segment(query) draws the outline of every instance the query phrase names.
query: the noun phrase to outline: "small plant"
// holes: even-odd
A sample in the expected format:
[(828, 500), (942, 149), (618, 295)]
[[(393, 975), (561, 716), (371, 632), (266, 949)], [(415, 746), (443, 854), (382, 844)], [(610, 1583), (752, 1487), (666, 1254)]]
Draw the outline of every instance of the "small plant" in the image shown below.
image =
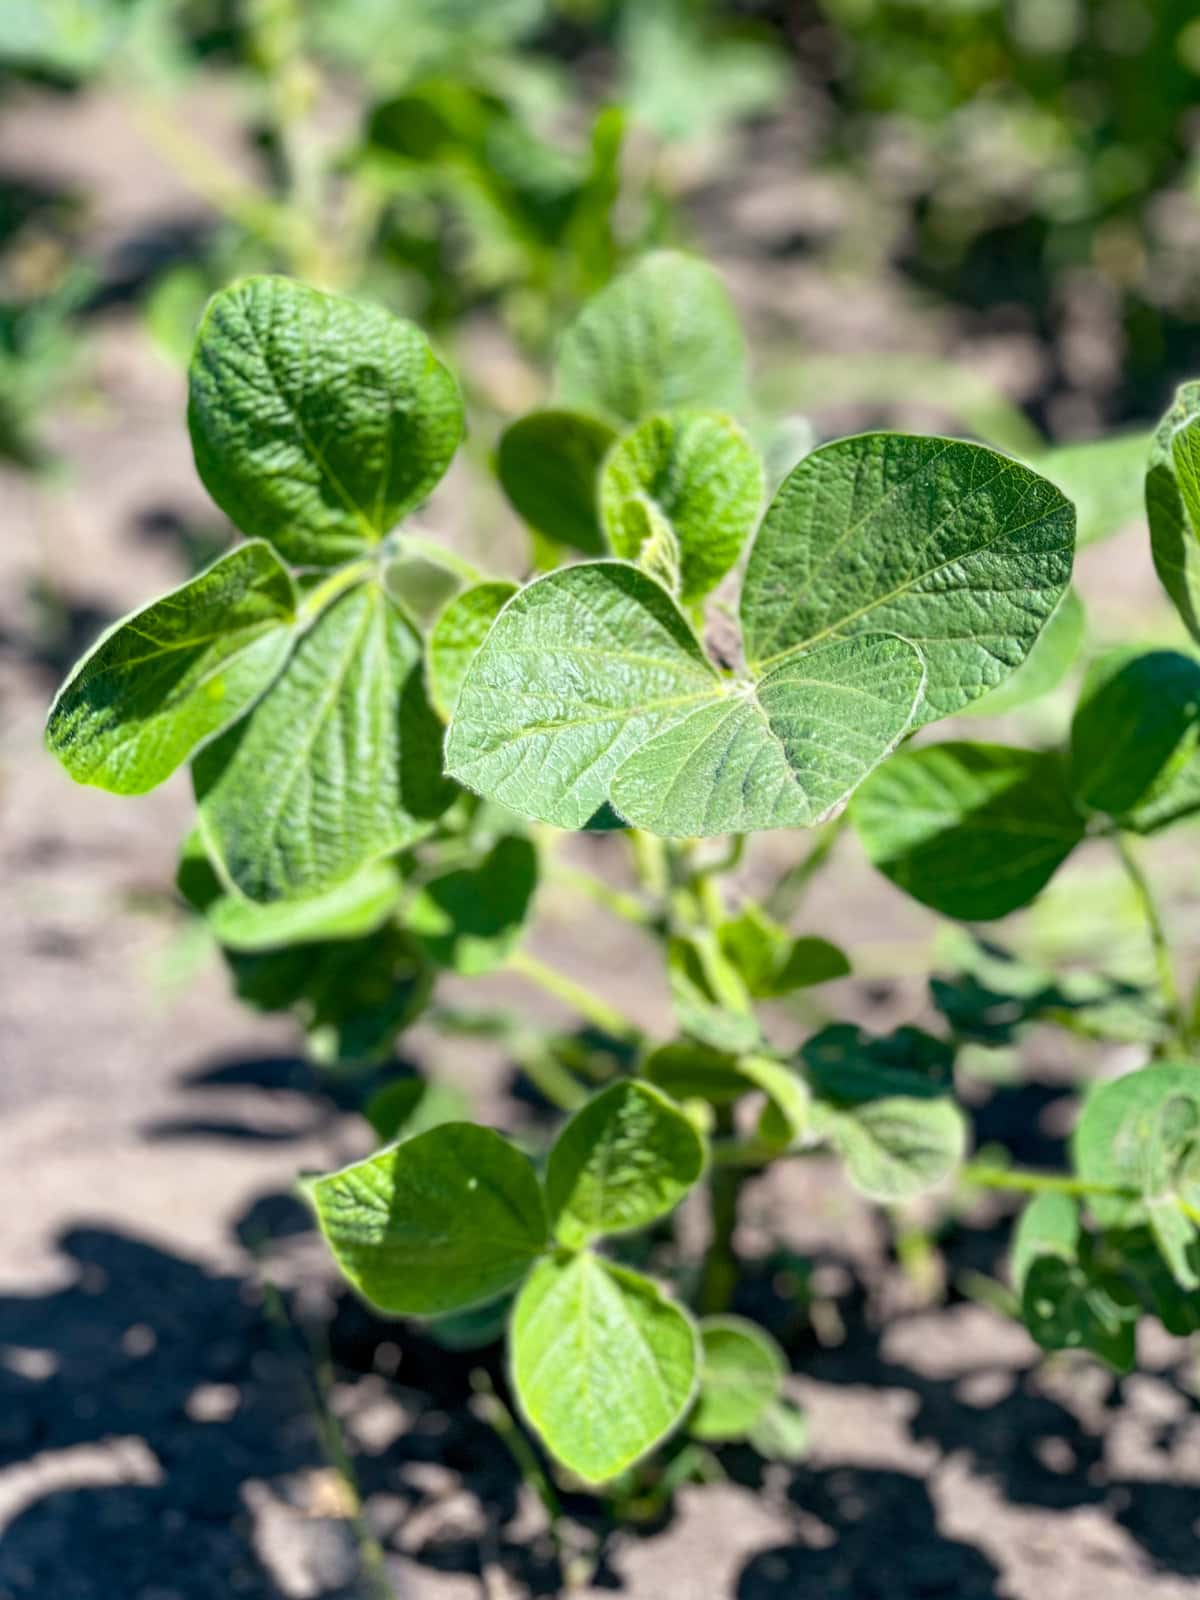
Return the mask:
[[(1080, 636), (1062, 623), (1076, 537), (1072, 503), (1041, 473), (979, 444), (893, 433), (834, 440), (792, 464), (767, 505), (739, 329), (719, 280), (698, 260), (659, 253), (616, 280), (588, 305), (561, 340), (554, 405), (514, 422), (496, 449), (499, 481), (532, 530), (538, 574), (520, 585), (476, 570), (403, 521), (438, 485), (464, 433), (459, 389), (420, 331), (378, 310), (277, 278), (245, 279), (211, 301), (192, 358), (189, 422), (200, 477), (246, 539), (201, 575), (112, 628), (66, 681), (50, 714), (48, 743), (74, 778), (122, 793), (144, 792), (190, 761), (198, 809), (178, 882), (223, 946), (244, 999), (300, 1015), (321, 1061), (388, 1062), (398, 1033), (424, 1010), (445, 1028), (496, 1032), (566, 1120), (549, 1144), (474, 1126), (446, 1088), (394, 1074), (365, 1108), (382, 1148), (304, 1186), (337, 1264), (367, 1301), (460, 1339), (478, 1306), (506, 1313), (513, 1388), (524, 1416), (557, 1461), (585, 1483), (617, 1485), (669, 1435), (750, 1440), (768, 1456), (801, 1449), (802, 1425), (784, 1395), (785, 1358), (769, 1334), (732, 1312), (740, 1276), (735, 1237), (743, 1178), (772, 1162), (832, 1150), (856, 1190), (892, 1209), (951, 1178), (1035, 1195), (1018, 1228), (1013, 1269), (1023, 1317), (1045, 1347), (1084, 1345), (1122, 1368), (1132, 1363), (1135, 1316), (1149, 1308), (1171, 1328), (1199, 1325), (1200, 1097), (1186, 1059), (1195, 1029), (1130, 839), (1200, 807), (1200, 666), (1167, 650), (1101, 661), (1086, 678), (1067, 753), (949, 742), (897, 750), (913, 733), (1025, 680), (1028, 694), (1063, 670)], [(950, 917), (985, 921), (1028, 903), (1086, 834), (1115, 840), (1151, 921), (1162, 990), (1146, 1007), (1154, 1063), (1089, 1094), (1068, 1176), (965, 1161), (968, 1127), (952, 1093), (956, 1049), (986, 1025), (985, 985), (934, 990), (949, 1025), (943, 1038), (907, 1026), (882, 1039), (835, 1021), (788, 1054), (765, 1033), (759, 1004), (846, 975), (851, 959), (820, 936), (795, 937), (773, 914), (820, 868), (847, 813), (872, 859), (897, 886)], [(656, 941), (676, 1009), (676, 1035), (652, 1041), (618, 1010), (521, 947), (540, 878), (558, 879)], [(1190, 389), (1156, 445), (1150, 476), (1155, 559), (1193, 632), (1200, 504), (1190, 466), (1200, 426)], [(435, 1005), (437, 974), (506, 967), (575, 1007), (589, 1031), (567, 1036)], [(746, 834), (816, 827), (815, 844), (764, 903), (730, 904), (729, 886)], [(558, 830), (608, 830), (628, 844), (637, 888), (624, 890), (557, 859)], [(670, 1217), (696, 1191), (707, 1191), (711, 1242), (698, 1263), (673, 1243)], [(1023, 1015), (1071, 1016), (1074, 1000), (1029, 985)], [(721, 594), (741, 571), (736, 621)]]

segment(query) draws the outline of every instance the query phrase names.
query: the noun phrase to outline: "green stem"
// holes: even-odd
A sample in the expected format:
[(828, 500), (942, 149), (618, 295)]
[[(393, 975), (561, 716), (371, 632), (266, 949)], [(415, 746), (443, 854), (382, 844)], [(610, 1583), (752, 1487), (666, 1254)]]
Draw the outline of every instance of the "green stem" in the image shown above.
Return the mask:
[(1168, 940), (1153, 890), (1138, 860), (1131, 841), (1126, 833), (1118, 832), (1113, 835), (1114, 845), (1134, 892), (1147, 929), (1152, 950), (1159, 988), (1175, 1042), (1187, 1047), (1188, 1042), (1188, 1027)]
[(630, 829), (627, 834), (639, 883), (647, 893), (657, 900), (666, 900), (670, 886), (666, 852), (663, 839), (639, 829)]
[(1051, 1192), (1081, 1197), (1098, 1195), (1135, 1200), (1141, 1198), (1136, 1191), (1117, 1185), (1094, 1183), (1063, 1174), (1052, 1174), (990, 1166), (984, 1163), (966, 1163), (959, 1171), (959, 1177), (963, 1182), (976, 1187), (1031, 1194)]
[[(704, 1260), (698, 1295), (698, 1308), (705, 1316), (727, 1311), (732, 1301), (739, 1274), (734, 1242), (741, 1192), (746, 1174), (737, 1167), (730, 1165), (713, 1165), (708, 1176), (711, 1232)], [(734, 1131), (732, 1111), (724, 1106), (716, 1111), (715, 1133), (730, 1138)]]
[(768, 895), (764, 908), (773, 916), (784, 919), (798, 908), (810, 883), (828, 860), (848, 820), (848, 810), (844, 811), (823, 827), (806, 856), (782, 876)]
[(305, 594), (297, 610), (297, 621), (302, 624), (309, 624), (336, 598), (343, 592), (367, 580), (375, 572), (375, 562), (365, 559), (352, 562), (334, 571), (328, 578), (317, 584)]
[(552, 857), (549, 862), (549, 873), (551, 878), (586, 896), (599, 905), (634, 925), (644, 927), (653, 927), (657, 919), (647, 906), (634, 895), (608, 885), (590, 873)]
[(641, 1040), (642, 1029), (608, 1002), (580, 983), (523, 949), (518, 949), (509, 958), (507, 965), (510, 970), (536, 984), (561, 1002), (577, 1012), (601, 1031), (617, 1039), (635, 1043)]
[(518, 1038), (513, 1041), (512, 1049), (522, 1072), (549, 1103), (568, 1115), (579, 1109), (589, 1098), (588, 1092), (555, 1057), (551, 1051), (535, 1040), (522, 1041)]

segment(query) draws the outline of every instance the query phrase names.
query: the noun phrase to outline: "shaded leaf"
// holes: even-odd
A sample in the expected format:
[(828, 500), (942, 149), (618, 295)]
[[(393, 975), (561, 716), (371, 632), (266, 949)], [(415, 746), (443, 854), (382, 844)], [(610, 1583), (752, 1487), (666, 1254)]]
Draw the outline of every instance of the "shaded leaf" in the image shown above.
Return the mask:
[(1077, 804), (1120, 819), (1153, 801), (1171, 787), (1196, 752), (1200, 734), (1200, 662), (1173, 651), (1160, 650), (1139, 654), (1125, 650), (1110, 654), (1094, 664), (1085, 679), (1071, 729), (1071, 781)]
[(1036, 1342), (1045, 1350), (1086, 1349), (1102, 1358), (1118, 1372), (1130, 1372), (1135, 1362), (1136, 1322), (1139, 1308), (1129, 1288), (1117, 1276), (1094, 1274), (1084, 1265), (1044, 1253), (1033, 1261), (1025, 1278), (1021, 1302), (1021, 1317)]
[(794, 938), (753, 902), (748, 902), (736, 916), (724, 922), (717, 931), (721, 950), (738, 972), (751, 995), (757, 998), (770, 998), (849, 975), (851, 969), (848, 958), (836, 945), (817, 937)]
[(660, 1046), (649, 1053), (640, 1068), (642, 1076), (662, 1089), (674, 1100), (702, 1099), (713, 1105), (729, 1105), (745, 1094), (750, 1087), (738, 1067), (738, 1057), (695, 1040), (679, 1040)]
[(394, 1079), (376, 1091), (367, 1102), (363, 1114), (382, 1143), (389, 1143), (402, 1136), (410, 1137), (446, 1123), (464, 1121), (471, 1111), (466, 1096), (454, 1086), (413, 1075)]
[(426, 671), (432, 703), (442, 718), (448, 721), (454, 710), (463, 678), (469, 665), (503, 606), (518, 590), (512, 582), (496, 580), (477, 584), (465, 589), (449, 601), (435, 621), (426, 639)]
[(1141, 432), (1058, 446), (1031, 459), (1031, 465), (1060, 488), (1076, 508), (1078, 523), (1078, 544), (1080, 548), (1101, 541), (1144, 516), (1143, 479), (1154, 436)]
[(689, 1316), (648, 1279), (586, 1253), (544, 1260), (534, 1269), (517, 1298), (510, 1331), (512, 1376), (523, 1413), (554, 1456), (588, 1483), (605, 1482), (646, 1454), (678, 1425), (694, 1399), (700, 1363), (698, 1334)]
[(372, 1305), (389, 1314), (427, 1316), (460, 1309), (492, 1299), (518, 1284), (547, 1244), (542, 1196), (533, 1167), (526, 1157), (496, 1132), (467, 1123), (446, 1123), (326, 1176), (306, 1180), (304, 1188), (313, 1205), (322, 1232), (343, 1274)]
[(830, 1024), (811, 1037), (801, 1049), (801, 1059), (816, 1094), (848, 1106), (892, 1096), (938, 1098), (952, 1091), (954, 1050), (950, 1044), (914, 1027), (904, 1026), (885, 1036), (871, 1036), (852, 1024)]
[(688, 1421), (688, 1431), (696, 1438), (712, 1442), (749, 1437), (779, 1398), (787, 1368), (782, 1350), (765, 1331), (743, 1317), (714, 1316), (702, 1319), (699, 1326), (702, 1349), (700, 1388), (695, 1408)]
[(453, 869), (431, 880), (405, 901), (402, 921), (438, 965), (466, 975), (480, 975), (502, 965), (523, 934), (537, 884), (538, 862), (536, 847), (525, 837), (511, 835), (501, 838), (476, 866)]
[(142, 794), (158, 785), (185, 760), (240, 717), (272, 683), (292, 647), (296, 597), (291, 577), (267, 544), (257, 541), (237, 547), (196, 577), (111, 627), (74, 669), (59, 692), (50, 711), (45, 742), (75, 780), (122, 794)]
[(497, 452), (497, 477), (517, 514), (542, 536), (590, 555), (603, 555), (606, 544), (600, 520), (598, 496), (601, 463), (618, 436), (607, 423), (586, 414), (562, 410), (533, 411), (508, 427), (500, 437)]

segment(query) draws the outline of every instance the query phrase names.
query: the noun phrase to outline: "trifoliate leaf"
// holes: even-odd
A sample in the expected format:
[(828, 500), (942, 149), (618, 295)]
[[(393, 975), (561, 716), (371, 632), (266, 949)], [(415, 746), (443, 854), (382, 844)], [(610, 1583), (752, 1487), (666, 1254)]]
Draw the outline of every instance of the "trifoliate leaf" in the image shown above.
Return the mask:
[(1192, 636), (1200, 641), (1200, 382), (1182, 385), (1154, 437), (1145, 480), (1146, 505), (1154, 563), (1158, 576)]
[(679, 548), (680, 596), (685, 603), (694, 603), (714, 588), (734, 565), (757, 520), (763, 494), (763, 467), (755, 447), (731, 418), (712, 412), (688, 411), (649, 417), (616, 444), (606, 459), (600, 481), (600, 504), (608, 539), (616, 556), (639, 561), (643, 541), (622, 514), (626, 503), (644, 496), (669, 524)]
[(592, 556), (604, 554), (606, 546), (599, 513), (598, 490), (601, 464), (618, 436), (611, 427), (594, 416), (563, 410), (533, 411), (508, 427), (501, 436), (497, 452), (497, 472), (506, 496), (519, 516), (544, 537)]
[(503, 606), (517, 591), (517, 585), (506, 581), (494, 580), (471, 586), (450, 600), (435, 621), (426, 638), (426, 673), (432, 702), (441, 717), (448, 721), (454, 710), (463, 678), (470, 663)]
[(599, 412), (623, 423), (636, 423), (652, 413), (696, 406), (737, 412), (745, 399), (745, 349), (735, 313), (720, 279), (705, 262), (676, 252), (664, 251), (647, 255), (588, 302), (562, 339), (558, 360), (559, 394), (566, 405)]
[(851, 972), (849, 960), (837, 946), (819, 937), (794, 938), (753, 902), (748, 902), (739, 913), (722, 924), (717, 931), (720, 948), (728, 961), (734, 966), (753, 997), (770, 998), (846, 976)]
[(1083, 837), (1086, 824), (1071, 802), (1059, 756), (1001, 746), (953, 742), (900, 753), (866, 783), (852, 801), (851, 817), (869, 858), (896, 886), (944, 915), (977, 921), (999, 917), (1030, 903)]
[(1071, 783), (1076, 801), (1081, 807), (1120, 819), (1152, 802), (1173, 784), (1196, 753), (1200, 737), (1200, 661), (1173, 651), (1160, 650), (1139, 654), (1124, 649), (1103, 658), (1092, 667), (1085, 680), (1071, 730)]
[(700, 1364), (698, 1331), (689, 1316), (648, 1279), (584, 1253), (542, 1261), (530, 1275), (515, 1303), (510, 1335), (512, 1375), (522, 1412), (554, 1456), (575, 1474), (589, 1483), (603, 1483), (642, 1457), (677, 1426), (694, 1400)]
[(278, 277), (248, 278), (215, 296), (202, 321), (190, 370), (189, 424), (199, 475), (215, 502), (245, 534), (269, 539), (285, 558), (302, 565), (335, 566), (376, 544), (404, 514), (424, 500), (443, 475), (460, 441), (463, 425), (461, 400), (454, 379), (435, 357), (421, 330), (383, 310)]
[(640, 1229), (674, 1208), (700, 1176), (706, 1159), (704, 1145), (688, 1118), (656, 1088), (630, 1078), (608, 1087), (575, 1113), (563, 1129), (551, 1151), (546, 1174), (546, 1195), (551, 1224), (561, 1244), (577, 1249), (598, 1237)]
[(750, 1435), (779, 1397), (788, 1365), (780, 1347), (763, 1329), (741, 1317), (713, 1316), (702, 1319), (699, 1325), (702, 1349), (700, 1388), (696, 1406), (688, 1420), (688, 1432), (697, 1438), (711, 1442), (744, 1438)]
[(257, 541), (239, 546), (195, 578), (114, 625), (78, 664), (59, 692), (49, 715), (46, 743), (75, 780), (122, 794), (140, 794), (155, 787), (197, 750), (239, 718), (270, 685), (285, 661), (293, 641), (296, 596), (291, 577), (267, 544)]
[(492, 1299), (517, 1285), (547, 1244), (543, 1197), (529, 1160), (496, 1132), (467, 1123), (447, 1123), (304, 1185), (323, 1233), (342, 1272), (369, 1302), (388, 1314), (426, 1316), (457, 1310)]
[(511, 835), (500, 839), (476, 866), (455, 868), (427, 882), (404, 903), (402, 921), (438, 966), (475, 977), (502, 965), (522, 936), (537, 885), (538, 863), (536, 847), (525, 837)]
[(763, 673), (798, 652), (837, 635), (859, 632), (894, 633), (915, 644), (926, 661), (927, 679), (918, 724), (956, 712), (997, 684), (1024, 660), (1070, 579), (1075, 528), (1073, 507), (1051, 483), (1021, 464), (977, 444), (895, 434), (871, 434), (833, 442), (805, 457), (779, 488), (754, 541), (743, 587), (741, 613), (745, 652), (751, 667)]
[(310, 896), (352, 875), (372, 860), (405, 847), (426, 833), (454, 796), (441, 774), (441, 728), (423, 694), (420, 642), (376, 584), (366, 583), (338, 598), (300, 640), (285, 670), (249, 716), (204, 750), (193, 768), (204, 840), (231, 882), (250, 899), (265, 901)]

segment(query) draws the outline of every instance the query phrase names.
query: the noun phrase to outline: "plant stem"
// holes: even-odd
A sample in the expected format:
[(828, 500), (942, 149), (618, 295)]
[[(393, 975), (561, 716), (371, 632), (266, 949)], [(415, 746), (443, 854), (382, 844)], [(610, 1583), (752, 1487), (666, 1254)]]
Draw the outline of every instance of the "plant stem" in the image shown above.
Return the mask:
[(303, 624), (309, 624), (341, 593), (365, 581), (375, 570), (375, 563), (368, 559), (352, 562), (334, 571), (328, 578), (317, 584), (304, 595), (297, 610), (297, 621)]
[(640, 1040), (642, 1032), (638, 1025), (587, 987), (523, 949), (518, 949), (509, 957), (508, 969), (532, 982), (578, 1013), (601, 1031), (617, 1039), (633, 1043)]
[[(708, 1178), (711, 1232), (704, 1260), (698, 1295), (698, 1306), (701, 1314), (710, 1315), (726, 1311), (731, 1304), (739, 1275), (734, 1243), (741, 1192), (746, 1173), (731, 1164), (711, 1168)], [(730, 1138), (735, 1133), (731, 1108), (717, 1108), (714, 1135)]]
[(961, 1181), (976, 1187), (1032, 1194), (1051, 1192), (1081, 1197), (1096, 1195), (1134, 1199), (1141, 1198), (1136, 1191), (1117, 1185), (1100, 1184), (1076, 1178), (1066, 1174), (1052, 1174), (992, 1166), (982, 1163), (967, 1163), (958, 1171)]
[(522, 1041), (518, 1038), (513, 1041), (512, 1049), (522, 1072), (549, 1103), (565, 1113), (573, 1113), (588, 1100), (588, 1092), (539, 1040)]
[(807, 855), (780, 878), (765, 900), (765, 908), (771, 915), (784, 919), (798, 908), (811, 881), (823, 867), (831, 854), (848, 820), (848, 811), (844, 810), (821, 829)]
[(1168, 940), (1153, 890), (1138, 860), (1129, 836), (1121, 831), (1113, 835), (1114, 845), (1133, 889), (1146, 925), (1153, 954), (1159, 989), (1175, 1041), (1186, 1047), (1188, 1040), (1188, 1027)]
[(584, 895), (614, 914), (637, 926), (652, 927), (656, 921), (654, 914), (634, 895), (613, 887), (586, 871), (552, 857), (549, 862), (550, 877)]

